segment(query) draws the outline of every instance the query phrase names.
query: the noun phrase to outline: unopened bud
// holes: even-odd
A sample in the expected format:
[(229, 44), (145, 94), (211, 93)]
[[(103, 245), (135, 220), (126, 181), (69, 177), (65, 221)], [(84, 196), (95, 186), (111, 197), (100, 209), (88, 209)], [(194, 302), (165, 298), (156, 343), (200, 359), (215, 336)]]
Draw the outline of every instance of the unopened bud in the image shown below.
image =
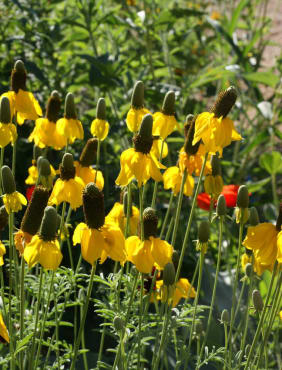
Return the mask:
[(237, 207), (240, 208), (248, 208), (249, 202), (249, 195), (247, 187), (245, 185), (241, 185), (239, 188), (237, 198)]
[(4, 96), (4, 97), (1, 98), (0, 109), (0, 122), (6, 124), (12, 123), (11, 122), (11, 116), (10, 103), (8, 98)]
[(253, 270), (252, 264), (251, 263), (247, 263), (245, 267), (245, 275), (250, 278), (252, 274)]
[(174, 266), (176, 270), (178, 265), (179, 259), (179, 255), (178, 251), (174, 250), (172, 254), (172, 261), (174, 265)]
[(221, 322), (225, 324), (228, 324), (230, 322), (230, 318), (229, 311), (226, 309), (225, 308), (222, 312), (221, 317)]
[(164, 285), (169, 286), (174, 284), (175, 280), (175, 269), (173, 263), (168, 263), (164, 266), (163, 275), (163, 281)]
[(74, 96), (72, 93), (68, 93), (65, 99), (65, 106), (64, 110), (65, 118), (70, 119), (76, 119), (77, 117), (76, 109), (75, 107)]
[(57, 214), (56, 209), (50, 206), (47, 206), (44, 211), (44, 213), (41, 224), (39, 234), (41, 238), (45, 241), (49, 241), (54, 240), (56, 236), (57, 226)]
[(102, 120), (106, 120), (106, 106), (105, 99), (103, 98), (99, 98), (99, 99), (97, 103), (96, 114), (97, 118)]
[(258, 312), (261, 312), (263, 309), (264, 305), (260, 292), (258, 290), (254, 290), (252, 293), (252, 298), (255, 310)]
[(144, 104), (144, 85), (142, 81), (137, 81), (134, 86), (132, 96), (131, 102), (131, 106), (136, 109), (140, 109), (143, 108)]
[(11, 194), (16, 191), (16, 186), (13, 174), (12, 173), (12, 172), (8, 166), (3, 166), (1, 170), (2, 172), (2, 178), (3, 190), (5, 194)]
[(223, 194), (221, 194), (218, 198), (217, 202), (216, 213), (219, 216), (225, 216), (227, 211), (226, 202), (225, 198)]
[(162, 109), (162, 113), (166, 115), (173, 116), (175, 112), (174, 108), (175, 102), (175, 94), (173, 91), (169, 91), (165, 96), (163, 103)]
[(119, 316), (115, 316), (113, 323), (114, 325), (115, 330), (118, 332), (122, 331), (124, 328), (124, 322)]
[(256, 208), (255, 207), (251, 207), (250, 210), (249, 222), (251, 226), (255, 226), (259, 224), (260, 220), (259, 222), (259, 216)]
[(200, 243), (207, 243), (209, 239), (210, 233), (210, 223), (207, 221), (202, 221), (199, 226), (198, 233), (198, 239)]

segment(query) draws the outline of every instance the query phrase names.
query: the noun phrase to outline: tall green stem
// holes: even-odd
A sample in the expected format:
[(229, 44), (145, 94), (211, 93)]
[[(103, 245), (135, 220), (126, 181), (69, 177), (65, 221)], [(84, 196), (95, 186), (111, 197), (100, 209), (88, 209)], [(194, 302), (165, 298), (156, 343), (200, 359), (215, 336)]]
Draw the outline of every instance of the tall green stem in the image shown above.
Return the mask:
[(144, 241), (144, 231), (143, 214), (143, 189), (141, 186), (139, 189), (139, 204), (140, 220), (140, 230), (141, 240)]
[(2, 171), (1, 171), (4, 161), (4, 147), (1, 147), (0, 162), (0, 197), (3, 194), (2, 189)]
[(138, 351), (137, 364), (137, 368), (138, 370), (141, 369), (140, 359), (141, 357), (141, 340), (142, 334), (141, 336), (142, 327), (143, 309), (143, 302), (144, 284), (144, 277), (142, 273), (141, 275), (141, 282), (140, 301), (140, 306), (139, 319), (138, 338)]
[(173, 233), (171, 241), (171, 244), (174, 248), (176, 239), (178, 229), (180, 216), (182, 203), (183, 197), (184, 186), (187, 178), (188, 173), (186, 167), (183, 173), (179, 194), (178, 197), (178, 202), (177, 206), (175, 219)]
[(162, 226), (162, 228), (160, 234), (160, 240), (164, 234), (165, 229), (167, 225), (168, 220), (170, 212), (172, 207), (174, 195), (172, 191), (171, 193), (169, 203), (164, 220)]
[[(24, 313), (25, 299), (24, 288), (25, 268), (25, 262), (23, 257), (22, 255), (21, 262), (21, 270), (20, 289), (20, 340), (22, 340), (24, 336)], [(20, 354), (20, 366), (22, 370), (23, 368), (23, 351), (21, 351)]]
[[(152, 198), (151, 207), (154, 208), (155, 208), (156, 200), (157, 190), (158, 186), (158, 182), (156, 181), (155, 180), (153, 194)], [(162, 158), (164, 145), (164, 140), (162, 140), (161, 148), (160, 153), (159, 160), (160, 164), (162, 162)]]
[[(17, 144), (17, 140), (15, 140), (15, 142), (13, 144), (12, 160), (12, 172), (15, 177), (16, 158), (16, 152)], [(16, 120), (15, 125), (17, 130), (17, 118)], [(16, 117), (17, 117), (17, 113), (16, 112)]]
[[(14, 248), (13, 243), (13, 214), (12, 211), (9, 215), (9, 327), (10, 345), (11, 361), (10, 359), (11, 368), (12, 370), (15, 368), (14, 347), (13, 327), (12, 324), (12, 287), (13, 283), (12, 278), (12, 265)], [(16, 274), (16, 267), (14, 273)]]
[(100, 152), (101, 144), (101, 140), (98, 139), (97, 153), (96, 166), (96, 170), (95, 174), (94, 183), (96, 184), (98, 169), (99, 171), (100, 159)]

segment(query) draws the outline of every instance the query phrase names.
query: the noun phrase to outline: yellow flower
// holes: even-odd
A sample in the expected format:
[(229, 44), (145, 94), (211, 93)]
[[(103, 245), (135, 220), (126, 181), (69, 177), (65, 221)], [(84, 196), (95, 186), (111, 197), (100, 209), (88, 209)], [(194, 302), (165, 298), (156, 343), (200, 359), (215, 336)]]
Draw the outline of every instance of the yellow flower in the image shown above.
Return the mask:
[(221, 175), (217, 175), (215, 176), (211, 174), (206, 176), (204, 182), (204, 186), (205, 192), (209, 194), (213, 199), (217, 199), (223, 189), (223, 180)]
[[(179, 167), (181, 170), (182, 173), (186, 167), (188, 172), (191, 176), (194, 172), (196, 176), (199, 176), (206, 152), (204, 147), (201, 143), (196, 154), (194, 155), (188, 155), (185, 151), (183, 147), (181, 149), (179, 155)], [(209, 173), (211, 173), (211, 165), (209, 160), (208, 160), (205, 167), (204, 172), (205, 175)]]
[(16, 191), (12, 192), (14, 193), (8, 194), (4, 194), (2, 199), (6, 209), (7, 213), (9, 214), (12, 212), (17, 212), (21, 210), (22, 209), (22, 205), (26, 205), (27, 203), (27, 201), (25, 197), (20, 193)]
[(151, 236), (147, 240), (141, 241), (138, 236), (132, 236), (127, 239), (125, 243), (127, 254), (127, 260), (133, 263), (140, 272), (145, 273), (150, 273), (154, 265), (158, 270), (162, 270), (167, 263), (171, 261), (173, 251), (173, 247), (167, 242), (155, 237)]
[[(188, 298), (188, 293), (190, 289), (190, 293), (189, 298), (195, 298), (196, 294), (196, 292), (187, 279), (183, 278), (182, 278), (176, 283), (172, 298), (172, 306), (175, 307), (179, 302), (181, 298)], [(156, 283), (157, 292), (156, 297), (158, 300), (162, 300), (162, 302), (166, 302), (170, 297), (169, 298), (170, 293), (168, 290), (167, 286), (163, 285), (163, 280), (157, 280)]]
[(151, 152), (156, 158), (160, 158), (161, 149), (162, 143), (163, 141), (163, 145), (162, 158), (163, 158), (167, 157), (168, 153), (168, 147), (167, 143), (160, 139), (156, 139), (158, 140), (154, 140), (153, 143), (151, 150)]
[(0, 121), (0, 147), (3, 148), (9, 144), (9, 143), (14, 144), (17, 138), (17, 132), (16, 127), (14, 124), (10, 123), (6, 124), (7, 123), (1, 123)]
[(71, 144), (77, 139), (83, 140), (84, 136), (83, 128), (81, 122), (77, 119), (69, 118), (71, 119), (64, 118), (62, 118), (58, 120), (56, 124), (57, 128), (59, 134), (64, 136), (68, 141)]
[(167, 115), (161, 112), (157, 112), (153, 114), (153, 135), (160, 136), (163, 140), (167, 138), (167, 136), (171, 134), (176, 128), (180, 130), (179, 124), (177, 122), (174, 115)]
[[(26, 178), (25, 183), (28, 185), (32, 185), (36, 184), (38, 177), (38, 169), (36, 165), (34, 164), (37, 162), (33, 161), (33, 165), (28, 168), (28, 172), (29, 176)], [(53, 183), (53, 179), (56, 175), (56, 172), (52, 165), (50, 165), (51, 174), (48, 176), (47, 177), (45, 184), (42, 184), (46, 187), (48, 188), (51, 187), (46, 185), (48, 184), (47, 183), (51, 184)], [(44, 179), (40, 178), (42, 179), (44, 183)], [(52, 187), (52, 185), (51, 186)]]
[(35, 98), (33, 94), (30, 92), (19, 89), (17, 93), (14, 91), (10, 91), (1, 95), (8, 97), (10, 103), (12, 116), (17, 112), (17, 120), (18, 124), (22, 125), (26, 119), (32, 120), (36, 120), (38, 117), (42, 116), (42, 111), (40, 106), (38, 102)]
[(143, 107), (139, 108), (135, 108), (131, 106), (130, 110), (128, 112), (126, 119), (126, 123), (129, 130), (134, 133), (138, 131), (143, 118), (146, 114), (150, 113), (151, 112), (147, 109)]
[(222, 17), (220, 12), (216, 11), (212, 11), (211, 16), (210, 15), (211, 19), (216, 20), (222, 19), (220, 18)]
[(98, 229), (94, 228), (90, 228), (84, 223), (79, 223), (74, 231), (73, 240), (74, 245), (81, 243), (81, 248), (82, 256), (86, 261), (92, 265), (98, 259), (100, 259), (100, 264), (102, 264), (108, 257), (123, 264), (126, 259), (126, 255), (124, 245), (124, 238), (122, 233), (120, 229), (115, 225), (106, 223)]
[(279, 264), (282, 264), (282, 232), (281, 230), (278, 234), (277, 239), (277, 260)]
[[(183, 172), (180, 171), (179, 167), (175, 166), (172, 166), (165, 171), (163, 175), (164, 187), (164, 189), (172, 189), (174, 195), (176, 195), (179, 193), (183, 176)], [(193, 177), (188, 174), (187, 177), (186, 181), (184, 185), (184, 194), (187, 196), (191, 196), (193, 192), (194, 185), (194, 181)]]
[(0, 314), (0, 335), (5, 341), (9, 343), (10, 342), (9, 335), (8, 331), (5, 324), (1, 313)]
[(51, 121), (47, 118), (40, 118), (36, 120), (34, 128), (28, 139), (30, 142), (34, 140), (35, 145), (41, 148), (50, 147), (56, 150), (61, 150), (65, 146), (67, 141), (66, 136), (60, 133), (58, 129), (57, 124)]
[(128, 185), (135, 177), (138, 183), (138, 187), (140, 187), (148, 181), (148, 179), (152, 177), (156, 181), (162, 181), (163, 179), (162, 175), (159, 170), (160, 168), (165, 169), (166, 167), (161, 164), (155, 157), (152, 153), (144, 154), (140, 152), (137, 152), (133, 147), (124, 151), (121, 155), (120, 161), (121, 165), (121, 170), (116, 182), (117, 185), (124, 186)]
[[(102, 172), (98, 170), (98, 171), (91, 167), (92, 166), (86, 167), (82, 166), (79, 162), (75, 162), (76, 172), (76, 176), (82, 179), (85, 185), (86, 185), (91, 182), (94, 182), (95, 178), (96, 177), (96, 183), (97, 187), (101, 190), (103, 190), (104, 184), (104, 180)], [(97, 172), (97, 176), (96, 176), (96, 172)]]
[(49, 205), (58, 205), (64, 202), (68, 202), (74, 210), (82, 205), (82, 192), (84, 187), (84, 183), (81, 178), (76, 176), (68, 180), (57, 179), (49, 199)]
[[(249, 226), (247, 231), (247, 235), (245, 239), (242, 244), (248, 249), (253, 250), (254, 256), (259, 265), (263, 269), (267, 269), (272, 271), (275, 262), (278, 256), (278, 232), (275, 226), (269, 223), (262, 223), (255, 226)], [(257, 274), (260, 274), (259, 270)]]
[(5, 246), (2, 242), (1, 240), (0, 242), (0, 266), (3, 266), (4, 264), (3, 255), (6, 254), (6, 250)]
[(59, 266), (61, 262), (63, 257), (61, 252), (59, 243), (57, 239), (45, 241), (38, 235), (32, 236), (32, 238), (30, 243), (25, 246), (24, 253), (24, 258), (30, 268), (39, 263), (47, 270), (56, 270)]
[[(106, 217), (106, 221), (116, 224), (121, 230), (123, 232), (125, 231), (126, 225), (126, 216), (124, 213), (124, 207), (122, 203), (116, 202), (111, 210)], [(130, 235), (136, 235), (139, 219), (139, 209), (134, 206), (132, 206), (132, 212), (130, 218)]]
[(33, 236), (27, 232), (25, 232), (20, 229), (21, 230), (18, 230), (14, 237), (14, 241), (16, 249), (19, 251), (20, 255), (22, 255), (24, 251), (25, 246), (30, 242)]
[(96, 137), (100, 140), (102, 141), (107, 137), (109, 130), (109, 123), (105, 120), (99, 119), (97, 118), (93, 120), (91, 126), (91, 134)]

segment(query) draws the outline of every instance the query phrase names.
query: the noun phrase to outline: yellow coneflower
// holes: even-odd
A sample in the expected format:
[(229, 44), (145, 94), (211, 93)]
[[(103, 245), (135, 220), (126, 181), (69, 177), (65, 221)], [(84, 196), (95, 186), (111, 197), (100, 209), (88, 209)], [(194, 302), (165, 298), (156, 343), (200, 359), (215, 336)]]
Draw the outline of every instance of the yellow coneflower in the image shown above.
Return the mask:
[(38, 182), (41, 182), (46, 188), (50, 190), (51, 189), (53, 184), (53, 180), (56, 176), (56, 172), (52, 165), (51, 165), (47, 159), (42, 156), (41, 155), (40, 148), (35, 146), (34, 147), (34, 159), (32, 160), (32, 164), (33, 165), (28, 168), (28, 172), (29, 176), (26, 178), (25, 183), (28, 185), (34, 185)]
[(41, 224), (39, 234), (33, 236), (30, 242), (25, 246), (24, 251), (24, 258), (30, 269), (38, 263), (40, 263), (43, 268), (47, 270), (56, 270), (59, 266), (62, 260), (63, 256), (60, 250), (59, 242), (56, 237), (57, 225), (58, 223), (56, 210), (52, 207), (49, 206), (45, 208), (44, 213)]
[(56, 124), (57, 128), (59, 134), (64, 136), (68, 142), (68, 143), (72, 144), (76, 138), (82, 140), (84, 137), (84, 133), (82, 123), (77, 119), (77, 115), (74, 100), (74, 96), (72, 93), (68, 93), (65, 100), (65, 105), (64, 118), (59, 119)]
[(63, 158), (62, 163), (60, 166), (60, 178), (56, 180), (54, 187), (50, 196), (49, 203), (51, 205), (58, 205), (64, 202), (68, 202), (72, 209), (76, 209), (82, 205), (82, 192), (84, 187), (84, 183), (81, 178), (75, 176), (75, 169), (73, 161), (73, 157), (70, 153), (66, 153)]
[(93, 120), (91, 126), (90, 130), (92, 135), (102, 141), (107, 137), (109, 130), (109, 124), (106, 120), (106, 107), (105, 100), (101, 97), (98, 101), (97, 105), (96, 114), (97, 118)]
[(144, 108), (144, 85), (142, 81), (137, 81), (134, 86), (132, 95), (131, 104), (130, 110), (128, 111), (126, 119), (126, 123), (129, 130), (134, 133), (138, 132), (143, 118), (146, 114), (150, 113), (149, 109)]
[(56, 90), (51, 93), (51, 95), (48, 100), (46, 110), (46, 117), (37, 119), (33, 130), (28, 139), (30, 141), (34, 141), (35, 145), (41, 148), (50, 147), (56, 150), (60, 150), (66, 145), (67, 141), (66, 137), (58, 132), (58, 129), (56, 123), (59, 118), (59, 114), (60, 110), (61, 102), (58, 92)]
[[(162, 158), (166, 158), (168, 154), (168, 146), (166, 142), (161, 139), (154, 139), (153, 142), (152, 149), (151, 147), (151, 152), (156, 158), (160, 158), (161, 151), (161, 147), (162, 148)], [(163, 146), (163, 149), (162, 147)]]
[(8, 343), (10, 342), (9, 335), (7, 328), (5, 324), (1, 313), (0, 314), (0, 336)]
[(153, 143), (152, 130), (152, 116), (149, 114), (143, 118), (139, 133), (133, 138), (134, 147), (126, 150), (122, 153), (120, 158), (121, 168), (120, 174), (116, 180), (116, 184), (122, 186), (126, 186), (135, 178), (138, 183), (138, 187), (140, 187), (148, 181), (148, 179), (152, 177), (156, 181), (162, 181), (163, 177), (159, 169), (161, 168), (165, 169), (166, 167), (161, 164), (150, 151)]
[(132, 236), (127, 239), (126, 242), (127, 260), (131, 262), (136, 266), (137, 270), (143, 273), (150, 273), (154, 265), (158, 270), (162, 270), (167, 263), (171, 262), (173, 250), (173, 248), (168, 242), (164, 241), (157, 237), (157, 229), (158, 219), (156, 215), (155, 210), (151, 208), (145, 209), (143, 214), (144, 236), (144, 240), (142, 240), (137, 236)]
[(17, 112), (17, 122), (22, 125), (26, 119), (35, 120), (40, 116), (42, 116), (42, 111), (40, 105), (31, 92), (27, 91), (26, 85), (26, 81), (27, 75), (24, 64), (20, 59), (15, 64), (14, 68), (11, 74), (11, 91), (8, 92), (1, 95), (9, 98), (12, 116)]
[(119, 227), (111, 223), (105, 222), (104, 203), (104, 198), (103, 194), (94, 183), (89, 183), (85, 188), (83, 194), (83, 204), (85, 223), (78, 224), (73, 235), (73, 241), (74, 245), (81, 244), (81, 249), (82, 257), (89, 263), (93, 265), (96, 260), (100, 259), (100, 263), (103, 263), (108, 257), (123, 264), (126, 259), (126, 255), (124, 243), (124, 237)]
[(6, 250), (5, 246), (2, 242), (1, 240), (0, 243), (0, 266), (3, 266), (4, 264), (4, 262), (3, 255), (6, 254)]
[(17, 137), (17, 132), (16, 127), (11, 121), (11, 116), (9, 99), (5, 96), (1, 98), (0, 107), (0, 147), (3, 148), (9, 144), (9, 143), (13, 144), (16, 141)]
[[(191, 298), (195, 298), (196, 296), (196, 292), (194, 288), (186, 278), (182, 278), (178, 280), (178, 281), (175, 285), (171, 299), (172, 299), (172, 307), (173, 307), (177, 306), (181, 298)], [(156, 283), (156, 290), (154, 295), (157, 300), (161, 300), (162, 302), (166, 302), (168, 299), (168, 290), (166, 286), (163, 281), (164, 280), (157, 280)], [(190, 293), (189, 297), (188, 296), (189, 291), (191, 292)]]
[[(179, 193), (184, 173), (182, 172), (178, 166), (174, 166), (170, 167), (165, 171), (163, 175), (164, 189), (171, 189), (174, 195), (176, 195)], [(186, 196), (190, 196), (193, 194), (194, 184), (194, 180), (192, 176), (191, 175), (187, 175), (186, 180), (184, 184), (184, 188), (183, 192)]]
[(7, 212), (9, 214), (12, 212), (17, 212), (21, 210), (22, 209), (22, 205), (26, 205), (27, 201), (25, 197), (20, 193), (16, 191), (16, 187), (13, 175), (9, 167), (7, 166), (3, 166), (1, 170), (2, 172), (2, 179), (4, 194), (2, 199)]
[(217, 199), (221, 193), (223, 189), (223, 180), (221, 174), (221, 169), (220, 162), (219, 158), (215, 155), (213, 155), (211, 159), (212, 174), (207, 174), (204, 181), (204, 188), (206, 193), (210, 195), (212, 199)]

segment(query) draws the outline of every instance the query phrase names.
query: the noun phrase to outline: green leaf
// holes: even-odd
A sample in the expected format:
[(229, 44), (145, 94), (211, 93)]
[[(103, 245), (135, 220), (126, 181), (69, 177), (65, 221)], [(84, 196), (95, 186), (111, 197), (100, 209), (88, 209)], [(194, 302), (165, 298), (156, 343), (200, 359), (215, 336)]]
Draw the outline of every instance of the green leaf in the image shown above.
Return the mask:
[(259, 161), (260, 166), (266, 170), (270, 175), (273, 175), (277, 173), (282, 172), (282, 156), (280, 152), (274, 151), (270, 153), (265, 153), (260, 156)]
[(270, 87), (275, 88), (275, 87), (279, 81), (279, 77), (271, 72), (250, 72), (252, 73), (247, 73), (243, 74), (243, 78), (244, 76), (248, 81), (260, 83), (270, 86)]
[(255, 182), (253, 182), (247, 183), (248, 191), (251, 193), (257, 192), (258, 191), (269, 182), (270, 182), (271, 178), (272, 177), (268, 177), (268, 178)]
[(237, 26), (238, 21), (241, 13), (245, 6), (248, 4), (249, 0), (241, 0), (238, 5), (234, 12), (233, 11), (233, 16), (232, 16), (230, 24), (228, 28), (229, 35), (233, 36), (232, 35), (235, 30)]
[(32, 337), (33, 335), (33, 333), (31, 333), (18, 342), (17, 343), (16, 351), (17, 351), (26, 344), (27, 344)]

